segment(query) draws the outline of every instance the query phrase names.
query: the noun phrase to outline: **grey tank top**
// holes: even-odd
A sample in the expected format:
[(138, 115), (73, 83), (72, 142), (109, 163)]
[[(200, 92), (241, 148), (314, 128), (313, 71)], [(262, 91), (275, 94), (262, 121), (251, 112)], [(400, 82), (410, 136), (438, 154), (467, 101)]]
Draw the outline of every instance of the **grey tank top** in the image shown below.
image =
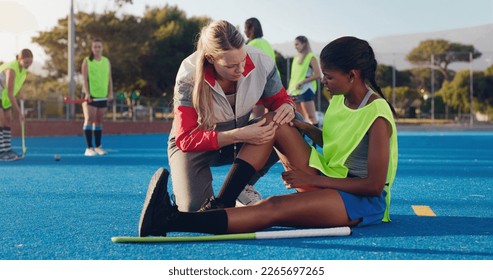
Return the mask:
[[(367, 131), (362, 140), (351, 154), (346, 161), (345, 166), (349, 169), (348, 173), (348, 177), (366, 178), (368, 174), (367, 168), (368, 164), (368, 155), (369, 135)], [(360, 104), (358, 108), (359, 109), (363, 107), (367, 104), (370, 97), (374, 92), (369, 89), (364, 98)]]

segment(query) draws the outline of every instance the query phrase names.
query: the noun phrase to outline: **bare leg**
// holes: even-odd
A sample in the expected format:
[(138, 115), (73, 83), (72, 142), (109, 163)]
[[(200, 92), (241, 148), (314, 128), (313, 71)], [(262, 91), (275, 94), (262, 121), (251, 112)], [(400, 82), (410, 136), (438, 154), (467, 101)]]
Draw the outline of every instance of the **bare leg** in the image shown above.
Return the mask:
[(89, 119), (88, 105), (87, 102), (83, 102), (81, 106), (82, 106), (83, 113), (84, 117), (84, 125), (86, 125), (90, 124)]
[(255, 205), (237, 208), (229, 208), (225, 209), (228, 216), (228, 232), (232, 233), (245, 232), (252, 232), (275, 226), (304, 227), (322, 227), (355, 226), (360, 220), (350, 221), (346, 213), (345, 206), (338, 192), (331, 189), (324, 189), (313, 191), (271, 197), (261, 201)]
[(317, 124), (318, 122), (317, 116), (316, 113), (315, 102), (313, 101), (309, 101), (305, 102), (302, 102), (300, 103), (304, 113), (305, 119), (307, 119), (309, 120), (311, 124)]
[(304, 120), (304, 121), (308, 121), (307, 112), (306, 112), (304, 107), (302, 105), (303, 102), (297, 102), (296, 105), (296, 111), (300, 113), (303, 116)]
[(93, 106), (88, 105), (87, 107), (88, 117), (87, 119), (88, 125), (95, 125), (97, 121), (97, 108)]
[(95, 122), (97, 126), (98, 125), (101, 126), (103, 122), (104, 116), (106, 114), (107, 110), (107, 108), (97, 108), (96, 113), (96, 118)]
[[(316, 175), (319, 171), (311, 167), (308, 164), (311, 149), (306, 142), (295, 128), (286, 124), (277, 128), (274, 144), (279, 157), (283, 165), (286, 170), (300, 169), (309, 174)], [(271, 143), (263, 145), (251, 145), (245, 144), (242, 148), (238, 156), (238, 157), (247, 162), (257, 170), (263, 166), (267, 160), (269, 154), (272, 149)], [(302, 188), (298, 188), (298, 191), (312, 190), (317, 189), (309, 186), (306, 186)]]
[(105, 154), (105, 153), (101, 148), (102, 133), (103, 133), (102, 129), (103, 129), (102, 125), (104, 116), (107, 110), (107, 108), (97, 108), (96, 111), (96, 116), (94, 132), (95, 140), (95, 147), (100, 149), (98, 149), (98, 150), (100, 154)]
[[(238, 154), (238, 158), (239, 158), (247, 162), (258, 171), (264, 166), (268, 159), (272, 151), (274, 144), (275, 139), (269, 142), (262, 145), (253, 145), (246, 143), (243, 145)], [(273, 117), (275, 113), (269, 113), (264, 115), (265, 118), (267, 118), (267, 124), (272, 121), (272, 117)]]
[[(311, 149), (301, 136), (297, 129), (286, 124), (285, 124), (277, 128), (276, 134), (274, 139), (272, 142), (261, 145), (254, 145), (244, 144), (239, 152), (238, 157), (252, 165), (257, 171), (264, 166), (274, 145), (277, 150), (280, 158), (286, 168), (291, 167), (299, 168), (307, 171), (313, 169), (308, 167), (308, 160)], [(269, 122), (273, 115), (270, 113), (266, 115)], [(312, 172), (311, 172), (311, 174), (317, 174)]]

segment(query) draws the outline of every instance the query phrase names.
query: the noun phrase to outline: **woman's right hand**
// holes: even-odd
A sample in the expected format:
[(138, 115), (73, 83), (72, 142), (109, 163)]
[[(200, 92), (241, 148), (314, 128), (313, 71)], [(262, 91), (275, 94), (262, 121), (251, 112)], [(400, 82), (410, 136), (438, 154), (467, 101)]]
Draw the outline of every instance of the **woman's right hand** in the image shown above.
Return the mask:
[(272, 120), (269, 124), (265, 124), (267, 119), (263, 118), (257, 122), (247, 126), (240, 128), (235, 132), (238, 139), (242, 142), (251, 144), (256, 145), (261, 145), (267, 143), (273, 139), (275, 135), (277, 126)]

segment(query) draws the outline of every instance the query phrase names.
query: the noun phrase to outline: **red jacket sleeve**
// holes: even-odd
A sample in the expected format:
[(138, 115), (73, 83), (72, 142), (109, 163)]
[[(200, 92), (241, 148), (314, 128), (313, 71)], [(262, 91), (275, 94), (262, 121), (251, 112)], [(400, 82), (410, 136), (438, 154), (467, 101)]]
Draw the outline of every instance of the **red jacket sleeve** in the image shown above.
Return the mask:
[(198, 116), (196, 111), (194, 108), (186, 106), (180, 106), (174, 109), (174, 125), (176, 146), (183, 152), (196, 152), (214, 150), (218, 150), (219, 148), (217, 136), (218, 132), (211, 130), (207, 130), (197, 129), (198, 125)]
[(268, 97), (261, 99), (265, 107), (272, 111), (277, 109), (278, 108), (283, 104), (288, 103), (295, 107), (295, 105), (292, 99), (287, 93), (287, 92), (283, 86), (280, 91), (276, 94), (270, 97)]

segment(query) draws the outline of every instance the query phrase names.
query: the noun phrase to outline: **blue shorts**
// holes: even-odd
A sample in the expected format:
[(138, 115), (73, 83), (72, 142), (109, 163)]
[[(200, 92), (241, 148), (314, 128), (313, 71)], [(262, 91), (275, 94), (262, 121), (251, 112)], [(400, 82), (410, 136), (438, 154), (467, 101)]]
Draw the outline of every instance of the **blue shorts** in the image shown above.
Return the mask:
[(315, 94), (312, 89), (307, 89), (304, 93), (297, 95), (290, 96), (296, 104), (297, 103), (311, 101), (315, 100), (314, 99)]
[(345, 205), (347, 213), (351, 221), (361, 219), (361, 222), (356, 226), (364, 226), (377, 224), (381, 223), (383, 218), (386, 207), (385, 197), (386, 195), (386, 191), (383, 191), (381, 195), (377, 197), (375, 196), (361, 196), (352, 194), (342, 191), (338, 191)]

